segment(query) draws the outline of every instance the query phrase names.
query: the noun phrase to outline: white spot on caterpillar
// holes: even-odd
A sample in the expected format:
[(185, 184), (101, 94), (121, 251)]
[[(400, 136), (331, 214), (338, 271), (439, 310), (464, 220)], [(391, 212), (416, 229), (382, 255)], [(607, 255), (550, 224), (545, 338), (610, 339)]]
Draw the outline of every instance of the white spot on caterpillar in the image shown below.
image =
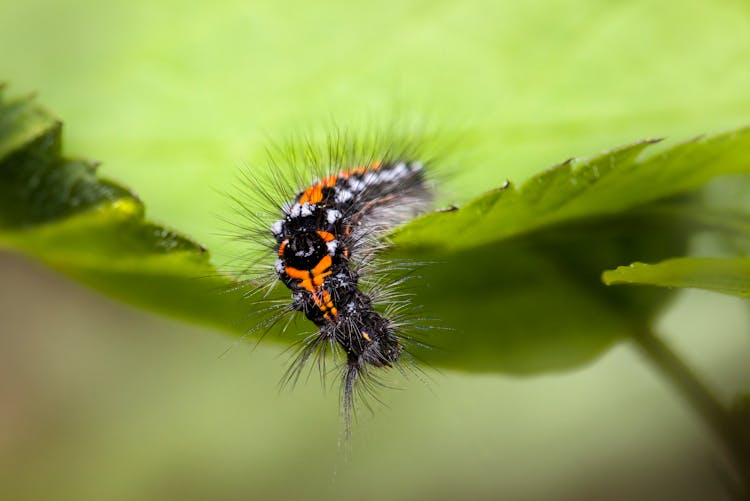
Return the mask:
[[(330, 209), (326, 211), (327, 221), (330, 224), (334, 224), (337, 220), (341, 218), (341, 212), (335, 209)], [(337, 200), (338, 202), (338, 198), (337, 196)]]
[(332, 240), (326, 244), (327, 246), (328, 254), (332, 256), (334, 256), (338, 245), (337, 240)]
[(336, 197), (335, 199), (337, 203), (343, 203), (353, 198), (353, 195), (351, 191), (345, 190), (341, 190), (337, 192)]
[(300, 215), (301, 207), (299, 204), (295, 204), (291, 209), (290, 216), (293, 218), (299, 217)]
[(305, 203), (301, 205), (300, 211), (300, 215), (303, 217), (308, 217), (312, 215), (313, 211), (312, 207), (309, 203), (305, 202)]
[(282, 274), (284, 271), (284, 267), (283, 262), (281, 259), (277, 259), (275, 262), (275, 269), (278, 274)]
[(394, 176), (398, 177), (402, 177), (405, 176), (408, 172), (405, 163), (401, 162), (400, 161), (393, 169)]
[(395, 172), (391, 170), (386, 170), (381, 173), (380, 178), (382, 182), (388, 182), (392, 181), (397, 177)]
[(348, 183), (351, 191), (358, 192), (362, 191), (366, 188), (366, 184), (360, 180), (353, 178), (351, 178)]
[(295, 256), (300, 257), (307, 257), (311, 256), (314, 252), (314, 247), (310, 246), (309, 245), (307, 249), (301, 249), (295, 252)]
[(277, 220), (279, 221), (274, 222), (271, 229), (274, 235), (278, 237), (282, 234), (283, 222), (282, 220)]

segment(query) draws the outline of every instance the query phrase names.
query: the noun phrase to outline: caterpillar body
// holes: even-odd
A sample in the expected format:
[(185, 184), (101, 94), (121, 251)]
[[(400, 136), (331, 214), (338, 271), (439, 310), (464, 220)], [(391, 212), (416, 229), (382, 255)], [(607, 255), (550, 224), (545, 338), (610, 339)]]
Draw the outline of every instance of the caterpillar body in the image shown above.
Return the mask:
[(372, 252), (373, 241), (385, 231), (413, 217), (424, 209), (429, 197), (425, 184), (422, 165), (418, 162), (399, 161), (344, 170), (320, 180), (300, 193), (284, 212), (284, 217), (273, 224), (272, 232), (276, 240), (278, 257), (275, 268), (280, 279), (292, 292), (293, 308), (305, 314), (320, 330), (304, 350), (315, 350), (317, 344), (334, 342), (345, 352), (346, 364), (342, 381), (344, 404), (348, 416), (355, 384), (368, 367), (389, 367), (398, 361), (403, 350), (397, 326), (374, 309), (371, 298), (359, 288), (359, 271), (350, 265), (350, 259), (362, 252)]
[[(282, 160), (297, 179), (292, 179), (273, 161), (269, 171), (273, 177), (270, 183), (249, 177), (246, 192), (253, 204), (246, 197), (237, 201), (241, 212), (252, 220), (252, 234), (243, 234), (243, 240), (264, 240), (276, 257), (266, 265), (254, 262), (255, 267), (274, 266), (264, 286), (254, 280), (253, 294), (263, 290), (277, 292), (272, 285), (280, 280), (291, 292), (291, 300), (271, 299), (270, 317), (256, 327), (270, 329), (286, 314), (303, 314), (318, 329), (298, 343), (298, 352), (284, 378), (284, 383), (295, 382), (309, 360), (316, 357), (323, 374), (329, 352), (339, 352), (345, 360), (341, 374), (342, 409), (348, 436), (356, 397), (372, 395), (375, 385), (380, 382), (377, 371), (400, 366), (399, 361), (412, 361), (407, 349), (414, 341), (412, 320), (409, 315), (410, 303), (397, 289), (404, 278), (396, 279), (393, 275), (413, 266), (381, 260), (381, 253), (388, 246), (387, 233), (430, 208), (432, 195), (423, 164), (412, 157), (413, 149), (405, 148), (397, 155), (389, 148), (362, 148), (337, 142), (327, 146), (328, 159), (322, 167), (320, 151), (286, 155)], [(306, 162), (302, 167), (317, 169), (307, 183), (299, 181), (301, 162)], [(290, 183), (304, 187), (293, 192)]]

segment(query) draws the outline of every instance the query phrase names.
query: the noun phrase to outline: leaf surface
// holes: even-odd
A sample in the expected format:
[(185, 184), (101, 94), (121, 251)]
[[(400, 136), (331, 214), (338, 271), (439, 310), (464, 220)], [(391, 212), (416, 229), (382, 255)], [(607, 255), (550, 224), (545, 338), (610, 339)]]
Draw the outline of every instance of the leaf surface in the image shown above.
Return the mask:
[(750, 259), (744, 258), (711, 258), (687, 257), (666, 260), (655, 264), (636, 263), (603, 272), (602, 279), (606, 285), (648, 285), (672, 288), (698, 288), (743, 297), (750, 297)]

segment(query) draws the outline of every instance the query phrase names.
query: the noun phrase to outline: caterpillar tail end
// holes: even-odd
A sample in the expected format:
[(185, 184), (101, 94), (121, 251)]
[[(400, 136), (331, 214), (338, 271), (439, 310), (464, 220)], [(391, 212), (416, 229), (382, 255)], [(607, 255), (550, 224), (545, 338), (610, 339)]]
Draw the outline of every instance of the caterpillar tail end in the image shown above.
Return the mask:
[(351, 436), (351, 427), (354, 414), (354, 400), (361, 369), (361, 364), (357, 361), (348, 361), (343, 373), (342, 390), (342, 415), (344, 422), (344, 436), (348, 441)]

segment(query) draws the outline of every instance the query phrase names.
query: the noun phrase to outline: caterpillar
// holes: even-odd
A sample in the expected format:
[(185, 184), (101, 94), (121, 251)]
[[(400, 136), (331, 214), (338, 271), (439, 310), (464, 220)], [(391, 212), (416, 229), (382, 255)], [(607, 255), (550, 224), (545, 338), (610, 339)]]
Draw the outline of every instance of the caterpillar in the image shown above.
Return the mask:
[[(392, 272), (410, 268), (379, 258), (388, 244), (386, 236), (391, 230), (429, 209), (433, 196), (422, 162), (416, 158), (416, 148), (361, 144), (337, 137), (319, 150), (307, 149), (288, 154), (282, 162), (270, 162), (271, 182), (248, 176), (246, 193), (256, 204), (237, 198), (241, 211), (252, 220), (253, 233), (244, 235), (245, 240), (262, 239), (275, 256), (275, 260), (262, 265), (273, 270), (249, 295), (272, 290), (279, 280), (290, 292), (285, 299), (272, 299), (267, 311), (271, 317), (259, 323), (257, 328), (271, 329), (287, 314), (303, 315), (318, 329), (300, 342), (296, 356), (284, 377), (284, 382), (296, 382), (308, 360), (316, 358), (324, 376), (327, 355), (331, 352), (342, 354), (344, 359), (341, 375), (341, 404), (348, 436), (356, 397), (371, 395), (379, 380), (373, 372), (398, 366), (408, 353), (408, 344), (416, 341), (409, 332), (408, 301), (397, 290), (403, 280), (392, 277)], [(300, 181), (306, 168), (313, 171), (305, 183)], [(289, 166), (294, 175), (284, 172), (284, 164)], [(290, 196), (295, 183), (300, 187)]]

